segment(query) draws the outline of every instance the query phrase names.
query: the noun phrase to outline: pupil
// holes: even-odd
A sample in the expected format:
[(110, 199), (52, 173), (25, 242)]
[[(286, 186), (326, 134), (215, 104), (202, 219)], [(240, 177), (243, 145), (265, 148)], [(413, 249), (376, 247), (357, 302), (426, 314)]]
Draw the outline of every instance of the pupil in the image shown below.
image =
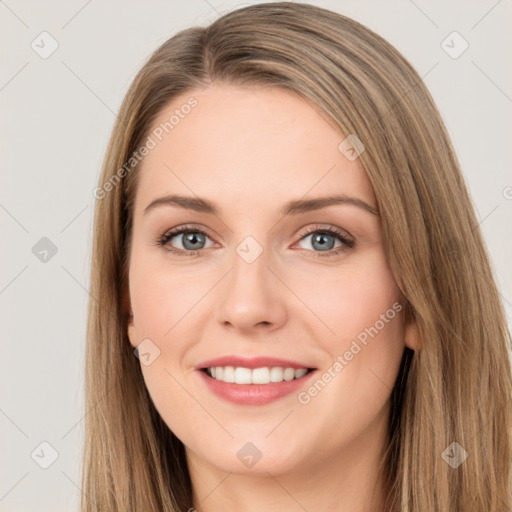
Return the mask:
[[(189, 242), (193, 245), (199, 241), (201, 236), (199, 233), (191, 233), (185, 236), (185, 247), (187, 247), (187, 242)], [(189, 247), (187, 248), (195, 249), (195, 247), (191, 246), (193, 247)]]
[(314, 236), (314, 240), (313, 244), (316, 242), (314, 241), (322, 240), (318, 243), (320, 243), (320, 248), (323, 249), (321, 248), (328, 250), (333, 247), (326, 248), (326, 244), (325, 239), (327, 237), (333, 238), (328, 235), (322, 234), (318, 234), (315, 238)]

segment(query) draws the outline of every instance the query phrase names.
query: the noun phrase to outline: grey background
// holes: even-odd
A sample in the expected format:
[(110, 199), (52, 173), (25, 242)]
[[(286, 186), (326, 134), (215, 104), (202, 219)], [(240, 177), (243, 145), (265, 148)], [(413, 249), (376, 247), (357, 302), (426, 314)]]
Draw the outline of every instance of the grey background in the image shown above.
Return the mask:
[[(177, 31), (192, 25), (205, 25), (232, 7), (249, 4), (214, 0), (174, 1), (11, 1), (0, 1), (0, 53), (1, 157), (0, 218), (2, 233), (0, 269), (0, 315), (1, 337), (0, 380), (0, 511), (77, 511), (80, 494), (80, 464), (83, 429), (83, 370), (89, 262), (94, 199), (93, 195), (115, 115), (133, 77), (152, 51)], [(512, 240), (508, 223), (512, 209), (511, 142), (512, 72), (511, 57), (511, 0), (487, 1), (324, 1), (310, 2), (355, 18), (383, 36), (400, 50), (424, 78), (444, 118), (472, 193), (510, 320), (512, 306)], [(469, 48), (455, 60), (446, 53), (440, 43), (455, 30), (469, 43)], [(44, 30), (50, 33), (60, 46), (45, 60), (30, 45)], [(43, 262), (32, 251), (43, 236), (51, 240), (58, 252)], [(48, 442), (58, 453), (58, 458), (45, 470), (39, 465), (51, 462), (51, 449), (40, 442)]]

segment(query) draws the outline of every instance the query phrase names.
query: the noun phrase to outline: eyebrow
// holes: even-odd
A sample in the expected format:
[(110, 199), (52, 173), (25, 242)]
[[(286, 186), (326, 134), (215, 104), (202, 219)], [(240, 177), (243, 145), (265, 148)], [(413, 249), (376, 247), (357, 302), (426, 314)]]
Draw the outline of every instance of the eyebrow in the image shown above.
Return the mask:
[[(332, 205), (350, 205), (358, 207), (374, 215), (379, 215), (379, 211), (361, 199), (344, 195), (336, 195), (304, 200), (293, 200), (285, 204), (280, 213), (282, 216), (299, 214), (322, 209)], [(143, 214), (145, 215), (150, 211), (160, 206), (174, 206), (206, 214), (219, 215), (219, 209), (211, 202), (203, 198), (175, 195), (168, 195), (154, 200), (145, 208)]]

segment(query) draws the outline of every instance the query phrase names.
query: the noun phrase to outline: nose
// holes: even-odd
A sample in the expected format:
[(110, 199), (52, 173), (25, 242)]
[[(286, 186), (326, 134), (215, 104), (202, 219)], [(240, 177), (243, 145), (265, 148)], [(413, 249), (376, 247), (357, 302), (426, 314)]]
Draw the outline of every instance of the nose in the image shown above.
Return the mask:
[(264, 332), (268, 333), (282, 327), (287, 318), (285, 303), (287, 290), (279, 278), (270, 257), (269, 251), (263, 251), (254, 261), (250, 262), (235, 252), (232, 267), (230, 271), (219, 288), (218, 300), (220, 305), (217, 310), (218, 320), (224, 326), (245, 334)]

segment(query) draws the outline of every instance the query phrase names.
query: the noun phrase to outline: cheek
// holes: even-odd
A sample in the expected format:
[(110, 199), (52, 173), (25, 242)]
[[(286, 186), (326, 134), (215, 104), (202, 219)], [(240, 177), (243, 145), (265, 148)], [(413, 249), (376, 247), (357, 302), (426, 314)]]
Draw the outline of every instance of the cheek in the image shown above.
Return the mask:
[(180, 271), (180, 269), (169, 270), (168, 266), (162, 266), (162, 259), (155, 261), (146, 255), (140, 257), (135, 253), (132, 259), (129, 278), (130, 282), (130, 298), (135, 317), (135, 324), (139, 336), (163, 340), (170, 339), (181, 326), (181, 322), (186, 323), (187, 317), (208, 290), (208, 283), (194, 278), (194, 273)]
[(315, 402), (319, 415), (327, 403), (353, 415), (354, 423), (368, 415), (368, 419), (383, 406), (394, 385), (405, 344), (402, 311), (401, 295), (382, 252), (375, 252), (365, 260), (361, 259), (360, 264), (341, 269), (337, 278), (333, 279), (332, 272), (323, 277), (318, 275), (313, 278), (297, 283), (298, 295), (302, 297), (317, 319), (309, 325), (318, 325), (313, 333), (318, 344), (329, 357), (319, 376), (322, 381), (313, 389), (305, 389), (304, 402)]
[[(294, 283), (294, 291), (301, 297), (318, 320), (319, 330), (323, 322), (322, 336), (316, 338), (326, 343), (326, 348), (330, 345), (334, 348), (343, 347), (343, 341), (354, 339), (359, 335), (364, 338), (365, 329), (369, 329), (376, 324), (383, 331), (381, 317), (396, 303), (399, 310), (402, 305), (398, 305), (401, 295), (383, 254), (378, 250), (360, 259), (357, 264), (342, 266), (338, 269), (313, 274), (309, 277), (303, 276)], [(387, 316), (395, 317), (396, 310), (392, 310)], [(397, 325), (401, 322), (391, 322)]]
[[(167, 271), (146, 255), (141, 257), (135, 252), (132, 257), (132, 264), (130, 268), (130, 298), (134, 315), (133, 333), (137, 344), (148, 338), (158, 347), (159, 355), (148, 365), (141, 364), (141, 369), (145, 384), (154, 405), (166, 424), (181, 438), (185, 438), (191, 424), (198, 425), (205, 421), (203, 411), (193, 401), (184, 384), (186, 379), (181, 363), (189, 345), (190, 334), (187, 339), (187, 332), (190, 327), (190, 319), (194, 307), (206, 292), (205, 285), (196, 282), (190, 273), (185, 279), (183, 273)], [(176, 413), (184, 410), (188, 411), (187, 415)], [(211, 430), (210, 425), (204, 428), (205, 433)]]

